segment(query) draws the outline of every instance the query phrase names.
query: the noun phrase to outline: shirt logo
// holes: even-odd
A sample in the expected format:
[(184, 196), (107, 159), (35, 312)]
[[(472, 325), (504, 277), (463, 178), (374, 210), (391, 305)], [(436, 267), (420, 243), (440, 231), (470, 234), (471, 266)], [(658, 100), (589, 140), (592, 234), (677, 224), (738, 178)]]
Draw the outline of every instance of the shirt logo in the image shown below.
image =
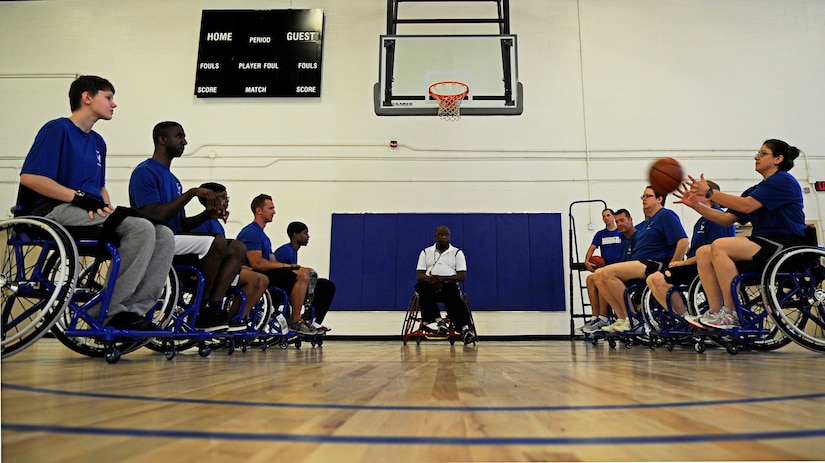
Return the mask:
[(102, 162), (101, 155), (99, 150), (94, 150), (96, 151), (97, 165), (98, 167), (102, 167)]

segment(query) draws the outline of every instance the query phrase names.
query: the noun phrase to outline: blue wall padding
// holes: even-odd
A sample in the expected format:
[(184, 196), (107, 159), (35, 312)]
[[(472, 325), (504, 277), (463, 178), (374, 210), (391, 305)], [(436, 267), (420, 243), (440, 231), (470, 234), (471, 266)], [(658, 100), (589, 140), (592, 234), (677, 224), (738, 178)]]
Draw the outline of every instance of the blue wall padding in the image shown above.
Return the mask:
[(469, 298), (473, 310), (512, 311), (565, 311), (561, 216), (557, 213), (525, 213), (503, 214), (481, 213), (455, 214), (333, 214), (330, 265), (330, 277), (337, 287), (333, 310), (406, 310), (415, 284), (415, 268), (420, 250), (433, 244), (435, 229), (442, 224), (450, 228), (452, 244), (464, 250), (468, 264), (468, 275), (463, 287)]

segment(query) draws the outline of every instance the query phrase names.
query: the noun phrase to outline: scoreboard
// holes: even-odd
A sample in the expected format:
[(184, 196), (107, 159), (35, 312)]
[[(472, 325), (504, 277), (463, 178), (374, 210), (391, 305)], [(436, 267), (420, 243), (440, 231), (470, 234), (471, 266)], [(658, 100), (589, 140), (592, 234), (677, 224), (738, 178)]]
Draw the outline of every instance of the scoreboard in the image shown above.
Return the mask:
[(301, 10), (203, 10), (202, 15), (195, 85), (195, 95), (200, 98), (217, 97), (321, 97), (321, 81), (323, 25), (323, 10), (317, 9)]

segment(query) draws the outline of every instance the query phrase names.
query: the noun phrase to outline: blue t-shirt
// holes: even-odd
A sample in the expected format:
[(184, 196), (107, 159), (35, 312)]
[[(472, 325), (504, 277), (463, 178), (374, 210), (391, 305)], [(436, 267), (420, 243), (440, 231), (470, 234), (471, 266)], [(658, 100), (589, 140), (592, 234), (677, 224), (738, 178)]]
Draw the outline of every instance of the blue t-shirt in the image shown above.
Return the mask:
[(632, 260), (650, 259), (655, 260), (669, 260), (673, 258), (677, 242), (687, 236), (679, 218), (672, 210), (662, 208), (655, 214), (638, 225), (636, 235), (638, 235), (632, 254)]
[[(102, 137), (94, 131), (85, 132), (79, 128), (68, 118), (64, 117), (47, 122), (39, 131), (21, 169), (21, 174), (32, 174), (47, 177), (68, 188), (82, 191), (89, 196), (102, 200), (101, 190), (105, 185), (106, 145)], [(37, 193), (34, 205), (43, 202), (46, 198)]]
[(223, 227), (220, 223), (218, 219), (209, 219), (200, 225), (196, 227), (191, 230), (192, 233), (198, 233), (211, 234), (225, 236), (225, 231)]
[[(271, 242), (265, 233), (263, 228), (255, 222), (253, 222), (244, 227), (238, 235), (236, 239), (241, 241), (246, 245), (247, 251), (260, 251), (264, 260), (269, 260), (269, 258), (272, 253)], [(245, 264), (249, 265), (248, 259)]]
[(605, 260), (606, 264), (617, 262), (622, 260), (622, 244), (624, 240), (624, 236), (618, 229), (608, 230), (605, 228), (596, 233), (591, 244), (600, 249), (600, 254)]
[(804, 236), (806, 226), (803, 208), (804, 206), (801, 188), (798, 182), (788, 171), (778, 171), (766, 179), (742, 193), (742, 197), (752, 197), (761, 203), (762, 207), (748, 214), (732, 210), (728, 210), (737, 216), (739, 222), (743, 224), (749, 222), (753, 225), (752, 236), (774, 236), (785, 235)]
[(298, 253), (290, 243), (286, 243), (278, 248), (274, 253), (275, 257), (278, 262), (289, 264), (298, 264)]
[[(151, 204), (170, 202), (183, 194), (181, 183), (175, 175), (171, 173), (170, 169), (159, 162), (150, 158), (140, 163), (132, 173), (129, 184), (129, 195), (131, 207), (138, 209)], [(181, 216), (185, 212), (181, 209), (181, 212), (172, 217), (167, 224), (173, 232), (180, 233), (184, 231), (182, 227)]]
[(621, 262), (626, 261), (632, 260), (632, 254), (636, 241), (638, 234), (636, 231), (631, 237), (627, 238), (623, 236), (623, 241), (621, 247)]
[[(726, 237), (731, 237), (735, 236), (735, 229), (734, 225), (724, 226), (715, 223), (701, 216), (694, 226), (693, 233), (690, 244), (690, 248), (686, 256), (688, 258), (694, 257), (698, 248), (704, 245), (709, 244), (719, 238)], [(722, 210), (719, 206), (713, 209)]]

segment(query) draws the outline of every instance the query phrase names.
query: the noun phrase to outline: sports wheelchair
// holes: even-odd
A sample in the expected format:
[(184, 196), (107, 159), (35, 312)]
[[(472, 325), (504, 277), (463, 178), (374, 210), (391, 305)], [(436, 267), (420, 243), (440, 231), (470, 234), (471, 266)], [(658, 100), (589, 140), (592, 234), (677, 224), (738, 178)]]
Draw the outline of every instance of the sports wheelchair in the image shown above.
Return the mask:
[[(121, 262), (115, 244), (100, 239), (98, 228), (81, 227), (72, 231), (46, 218), (23, 215), (20, 205), (12, 209), (16, 217), (0, 222), (0, 238), (2, 242), (2, 262), (0, 266), (0, 283), (2, 287), (2, 357), (7, 357), (24, 350), (51, 330), (62, 343), (84, 355), (103, 357), (110, 363), (117, 362), (122, 354), (133, 351), (145, 344), (150, 336), (163, 336), (164, 331), (141, 331), (119, 330), (103, 325), (114, 285), (107, 281), (109, 274), (116, 275)], [(176, 300), (176, 278), (171, 272), (161, 299), (147, 316), (157, 324), (163, 325)]]
[[(424, 329), (422, 325), (422, 320), (420, 316), (419, 299), (419, 295), (415, 292), (410, 301), (403, 324), (401, 336), (402, 342), (405, 346), (411, 340), (415, 340), (416, 344), (420, 345), (423, 340), (448, 340), (451, 345), (454, 345), (457, 339), (462, 339), (461, 327), (456, 327), (449, 319), (445, 319), (448, 325), (448, 329), (447, 333), (434, 333)], [(462, 290), (461, 297), (467, 310), (469, 319), (469, 327), (474, 335), (471, 342), (476, 346), (478, 338), (475, 324), (467, 295)]]
[[(694, 347), (697, 352), (704, 352), (707, 340), (724, 347), (731, 354), (736, 354), (743, 348), (755, 350), (773, 350), (794, 342), (808, 349), (819, 352), (825, 352), (825, 249), (817, 246), (797, 246), (781, 251), (770, 258), (765, 266), (759, 269), (745, 269), (732, 281), (731, 290), (735, 296), (735, 309), (741, 326), (730, 329), (696, 329)], [(698, 315), (708, 310), (700, 283), (697, 279), (688, 292), (689, 307)]]
[[(219, 340), (218, 345), (226, 347), (231, 355), (237, 342), (241, 342), (241, 348), (244, 353), (250, 346), (259, 347), (263, 350), (275, 345), (285, 350), (292, 344), (299, 350), (305, 340), (314, 347), (323, 345), (325, 333), (305, 334), (291, 330), (288, 320), (292, 310), (287, 292), (279, 287), (273, 286), (268, 288), (253, 308), (249, 311), (246, 330), (234, 333)], [(302, 317), (309, 320), (313, 320), (315, 308), (312, 304), (317, 274), (312, 271), (306, 297), (303, 306), (304, 310)], [(241, 306), (245, 306), (246, 302), (245, 297), (241, 291), (233, 287), (225, 299), (223, 304), (227, 308), (231, 306), (234, 298), (241, 298)], [(242, 313), (235, 315), (234, 321), (242, 321)]]
[[(320, 331), (315, 334), (305, 334), (294, 331), (289, 327), (292, 311), (296, 309), (290, 305), (288, 294), (284, 289), (273, 286), (268, 289), (264, 296), (269, 298), (269, 302), (272, 307), (272, 311), (268, 328), (269, 332), (275, 334), (275, 338), (269, 344), (276, 344), (283, 349), (287, 348), (289, 344), (294, 344), (299, 350), (303, 341), (308, 341), (313, 346), (322, 347), (326, 333)], [(306, 297), (303, 304), (301, 318), (307, 321), (312, 321), (315, 317), (315, 309), (312, 303), (313, 302), (318, 276), (315, 271), (311, 271)]]
[[(645, 280), (641, 279), (633, 279), (626, 282), (626, 287), (623, 294), (624, 303), (627, 310), (628, 318), (631, 327), (630, 330), (623, 332), (608, 332), (600, 330), (592, 333), (583, 333), (583, 339), (595, 346), (598, 345), (599, 340), (605, 340), (611, 348), (615, 348), (619, 342), (623, 343), (626, 348), (630, 348), (634, 345), (650, 345), (650, 340), (642, 311), (642, 306), (643, 294), (646, 287)], [(615, 320), (615, 315), (611, 310), (610, 315), (611, 322)]]
[[(760, 273), (745, 271), (746, 263), (740, 266), (740, 273), (734, 280), (731, 288), (736, 297), (737, 309), (748, 322), (733, 336), (729, 333), (700, 330), (689, 324), (684, 317), (704, 314), (708, 309), (701, 283), (697, 275), (689, 285), (676, 285), (667, 292), (667, 306), (663, 307), (655, 299), (648, 288), (643, 295), (643, 311), (651, 341), (650, 348), (654, 349), (660, 345), (665, 345), (668, 350), (673, 350), (676, 345), (693, 346), (697, 352), (704, 352), (708, 340), (713, 345), (724, 347), (731, 353), (737, 353), (740, 346), (755, 350), (775, 350), (791, 342), (775, 325), (763, 303), (759, 283)], [(680, 295), (688, 311), (684, 314), (678, 314), (672, 309), (671, 296), (675, 293)]]

